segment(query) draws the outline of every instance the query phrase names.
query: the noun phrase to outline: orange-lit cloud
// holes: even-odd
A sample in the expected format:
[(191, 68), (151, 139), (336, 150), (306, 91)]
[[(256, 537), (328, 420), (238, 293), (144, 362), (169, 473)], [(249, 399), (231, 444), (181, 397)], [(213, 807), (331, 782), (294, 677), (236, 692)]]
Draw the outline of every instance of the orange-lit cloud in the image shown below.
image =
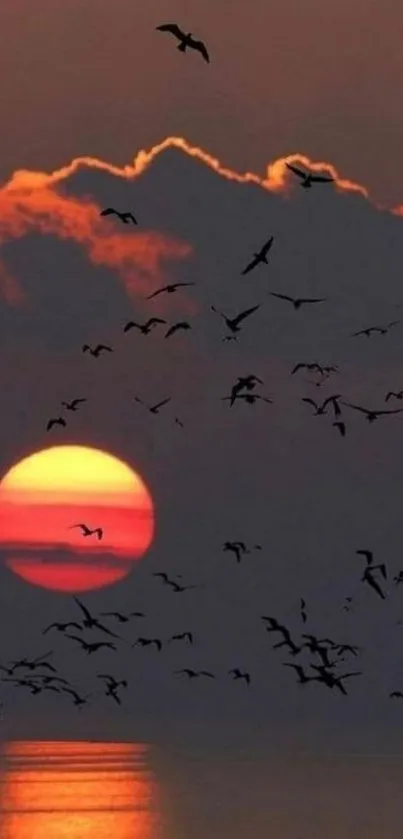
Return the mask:
[[(52, 447), (34, 454), (12, 467), (0, 483), (0, 544), (7, 553), (7, 565), (24, 578), (45, 587), (68, 591), (80, 591), (108, 584), (127, 575), (132, 561), (141, 557), (152, 542), (154, 527), (154, 511), (150, 493), (138, 475), (125, 464), (109, 454), (85, 447), (65, 445)], [(103, 527), (103, 538), (99, 541), (96, 536), (83, 536), (82, 531), (71, 526), (83, 522), (91, 528)]]

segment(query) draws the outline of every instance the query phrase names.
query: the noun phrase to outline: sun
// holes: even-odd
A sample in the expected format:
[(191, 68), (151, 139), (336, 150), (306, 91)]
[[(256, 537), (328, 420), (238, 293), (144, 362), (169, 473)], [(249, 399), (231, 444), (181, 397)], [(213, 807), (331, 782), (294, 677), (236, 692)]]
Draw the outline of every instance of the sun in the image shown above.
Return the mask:
[[(0, 483), (0, 547), (5, 553), (7, 566), (28, 582), (50, 589), (68, 592), (79, 592), (103, 587), (122, 579), (131, 572), (133, 561), (141, 558), (153, 540), (155, 524), (154, 507), (150, 491), (142, 479), (127, 463), (102, 450), (76, 445), (64, 445), (52, 447), (33, 453), (9, 469)], [(72, 526), (84, 522), (90, 529), (102, 527), (102, 539), (98, 540), (97, 535), (84, 536), (82, 529)]]

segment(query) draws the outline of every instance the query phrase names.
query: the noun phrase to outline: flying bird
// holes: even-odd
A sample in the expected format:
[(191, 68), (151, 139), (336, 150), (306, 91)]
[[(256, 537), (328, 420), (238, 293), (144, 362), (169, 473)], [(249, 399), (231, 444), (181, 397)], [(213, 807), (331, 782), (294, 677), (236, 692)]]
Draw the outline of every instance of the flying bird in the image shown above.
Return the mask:
[(403, 412), (403, 408), (399, 409), (385, 410), (378, 410), (374, 411), (351, 403), (342, 401), (342, 404), (353, 409), (358, 411), (364, 414), (366, 419), (370, 423), (374, 422), (379, 417), (385, 415), (390, 415), (399, 413)]
[(238, 668), (234, 668), (229, 671), (228, 672), (229, 675), (233, 675), (233, 679), (236, 680), (244, 680), (246, 684), (250, 685), (251, 679), (250, 680), (250, 675), (247, 671), (242, 671)]
[(77, 636), (66, 634), (65, 638), (66, 637), (77, 641), (81, 645), (83, 650), (89, 655), (94, 653), (103, 648), (107, 648), (116, 651), (116, 645), (111, 642), (105, 642), (103, 641), (90, 643), (81, 638)]
[(194, 282), (176, 282), (174, 283), (168, 284), (160, 288), (159, 288), (150, 295), (145, 298), (149, 300), (163, 293), (167, 293), (170, 294), (175, 293), (177, 289), (181, 287), (187, 287), (196, 285)]
[(166, 320), (156, 317), (152, 317), (147, 320), (144, 324), (140, 324), (136, 322), (132, 321), (127, 322), (123, 330), (125, 333), (134, 328), (138, 328), (143, 335), (148, 335), (157, 324), (165, 324)]
[(89, 696), (88, 694), (86, 697), (81, 697), (77, 692), (72, 689), (68, 688), (62, 688), (62, 691), (72, 696), (73, 698), (73, 704), (77, 706), (78, 707), (82, 706), (88, 702)]
[(145, 646), (150, 646), (154, 645), (157, 649), (159, 651), (161, 651), (162, 647), (162, 643), (160, 639), (152, 639), (141, 637), (139, 637), (136, 642), (132, 645), (132, 649), (135, 646), (139, 645), (144, 647)]
[(252, 260), (241, 273), (245, 275), (251, 271), (255, 268), (261, 263), (268, 264), (267, 255), (272, 246), (274, 241), (274, 237), (272, 235), (267, 242), (262, 246), (261, 250), (255, 253)]
[(395, 690), (396, 691), (391, 692), (389, 695), (390, 698), (403, 698), (403, 692)]
[(386, 599), (385, 595), (379, 584), (373, 574), (371, 567), (367, 566), (365, 569), (363, 574), (361, 578), (361, 581), (368, 583), (374, 590), (382, 599)]
[(399, 401), (403, 399), (403, 390), (396, 392), (391, 391), (386, 394), (385, 399), (386, 403), (391, 397), (394, 397), (399, 400)]
[(244, 400), (248, 404), (254, 404), (258, 401), (264, 401), (270, 404), (273, 404), (273, 400), (260, 394), (254, 393), (238, 393), (234, 399), (232, 395), (223, 397), (222, 401), (230, 401), (230, 407), (232, 407), (235, 401)]
[(145, 406), (150, 412), (151, 413), (155, 414), (155, 415), (159, 413), (159, 409), (166, 404), (171, 401), (170, 397), (165, 399), (158, 403), (152, 406), (149, 406), (145, 403), (139, 398), (138, 397), (134, 397), (136, 402)]
[(301, 179), (301, 186), (306, 189), (311, 188), (313, 183), (320, 182), (333, 182), (335, 178), (327, 176), (320, 176), (305, 172), (294, 165), (290, 164), (286, 162), (285, 166), (295, 174)]
[(79, 523), (71, 526), (69, 529), (78, 528), (82, 529), (82, 536), (87, 537), (92, 535), (96, 535), (99, 541), (103, 538), (103, 530), (100, 526), (92, 529), (88, 527), (85, 523)]
[(184, 321), (180, 321), (170, 327), (165, 334), (165, 338), (168, 338), (172, 335), (179, 330), (187, 330), (191, 329), (191, 328), (190, 324)]
[(177, 47), (178, 50), (185, 53), (187, 48), (193, 49), (200, 52), (205, 61), (209, 63), (210, 59), (207, 49), (203, 41), (194, 39), (191, 32), (185, 33), (176, 23), (166, 23), (156, 27), (156, 30), (164, 32), (168, 32), (178, 39), (179, 43)]
[(317, 681), (319, 677), (308, 676), (302, 666), (295, 664), (286, 662), (282, 665), (294, 669), (298, 677), (299, 684), (305, 684), (311, 681)]
[(303, 304), (312, 304), (321, 302), (325, 302), (326, 298), (295, 298), (285, 294), (270, 292), (270, 295), (275, 297), (281, 299), (291, 302), (296, 310), (300, 308)]
[(364, 335), (369, 338), (372, 333), (377, 333), (385, 335), (389, 330), (393, 326), (401, 322), (399, 321), (395, 321), (389, 322), (385, 327), (376, 326), (372, 326), (358, 331), (352, 334), (353, 337)]
[(331, 404), (334, 410), (335, 416), (339, 416), (341, 413), (341, 411), (337, 400), (340, 399), (340, 394), (328, 397), (323, 401), (322, 405), (318, 405), (311, 397), (302, 398), (301, 402), (302, 401), (311, 405), (315, 408), (315, 415), (323, 415), (327, 413), (326, 408), (327, 405)]
[(344, 437), (346, 436), (346, 427), (344, 422), (340, 421), (336, 421), (331, 424), (339, 430), (341, 436)]
[(306, 623), (307, 620), (306, 605), (304, 598), (300, 598), (300, 613), (303, 623)]
[(67, 424), (65, 419), (62, 417), (58, 417), (56, 418), (50, 418), (48, 422), (45, 430), (50, 431), (54, 425), (59, 425), (63, 427), (66, 427)]
[(120, 212), (113, 208), (110, 207), (105, 209), (100, 212), (100, 216), (104, 217), (113, 214), (117, 216), (122, 222), (126, 224), (131, 220), (133, 224), (137, 225), (138, 223), (134, 216), (131, 212)]
[(241, 560), (241, 555), (249, 552), (244, 542), (238, 541), (226, 541), (223, 546), (223, 551), (226, 552), (230, 551), (230, 552), (234, 553), (237, 562), (239, 563)]
[(177, 640), (186, 640), (189, 644), (193, 645), (193, 636), (192, 632), (187, 631), (185, 632), (179, 633), (172, 636), (169, 640), (169, 642), (171, 642)]
[(74, 600), (81, 610), (84, 616), (82, 623), (85, 628), (92, 629), (98, 629), (102, 631), (110, 636), (114, 638), (118, 638), (118, 636), (106, 627), (101, 624), (99, 620), (91, 615), (89, 611), (80, 600), (76, 597), (74, 597)]
[(64, 633), (67, 629), (71, 627), (77, 629), (81, 631), (82, 627), (78, 623), (70, 621), (71, 622), (61, 623), (57, 622), (53, 623), (47, 627), (43, 630), (42, 634), (47, 634), (51, 629), (55, 629), (60, 632)]
[(246, 388), (249, 391), (254, 389), (258, 383), (263, 385), (263, 381), (258, 377), (253, 374), (249, 374), (245, 376), (238, 377), (237, 382), (232, 386), (231, 391), (231, 399), (233, 404), (238, 394), (242, 390)]
[(74, 399), (70, 402), (63, 401), (61, 402), (62, 406), (66, 408), (66, 410), (75, 411), (77, 410), (79, 404), (88, 401), (84, 398), (77, 398), (75, 399)]
[(95, 357), (98, 358), (102, 352), (111, 352), (113, 351), (111, 347), (107, 345), (102, 344), (98, 344), (95, 348), (91, 348), (89, 344), (85, 344), (82, 348), (82, 352), (88, 352)]
[(229, 318), (222, 312), (211, 306), (211, 310), (216, 313), (220, 315), (224, 320), (228, 329), (233, 333), (240, 332), (240, 325), (244, 319), (245, 319), (260, 308), (260, 304), (257, 305), (243, 311), (233, 318)]
[(190, 680), (191, 679), (203, 676), (210, 678), (215, 678), (214, 674), (208, 671), (200, 670), (201, 671), (196, 671), (190, 668), (185, 668), (173, 672), (177, 674), (186, 674)]

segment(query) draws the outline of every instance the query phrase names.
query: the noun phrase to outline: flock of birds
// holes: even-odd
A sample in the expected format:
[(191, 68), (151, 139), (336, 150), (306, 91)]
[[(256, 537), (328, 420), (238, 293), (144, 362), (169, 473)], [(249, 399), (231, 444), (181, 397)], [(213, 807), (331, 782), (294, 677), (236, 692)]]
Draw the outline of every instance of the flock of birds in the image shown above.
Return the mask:
[[(271, 615), (261, 615), (266, 634), (280, 636), (272, 649), (287, 651), (292, 659), (281, 663), (293, 671), (300, 686), (315, 682), (346, 697), (346, 681), (363, 675), (361, 670), (349, 670), (342, 667), (347, 658), (358, 659), (361, 648), (352, 643), (302, 631), (298, 639), (286, 625)], [(131, 642), (106, 624), (110, 620), (122, 627), (145, 617), (145, 612), (137, 611), (126, 613), (111, 611), (93, 615), (82, 601), (73, 597), (81, 615), (63, 622), (55, 622), (44, 628), (43, 634), (57, 633), (79, 648), (87, 656), (93, 656), (104, 650), (114, 654), (124, 647), (150, 647), (160, 653), (167, 644), (183, 644), (190, 649), (197, 642), (193, 631), (188, 629), (176, 633), (167, 639), (141, 635)], [(97, 673), (99, 691), (85, 695), (48, 660), (54, 653), (50, 651), (33, 659), (25, 658), (0, 664), (4, 683), (27, 689), (33, 695), (50, 692), (68, 696), (79, 710), (100, 693), (121, 706), (123, 692), (128, 686), (128, 680), (109, 673)], [(346, 423), (341, 410), (345, 407), (361, 413), (370, 424), (382, 416), (403, 412), (403, 407), (372, 409), (344, 400), (341, 393), (334, 393), (319, 401), (309, 397), (301, 399), (320, 417), (332, 411), (333, 425), (344, 438), (346, 434)], [(238, 377), (223, 400), (232, 408), (238, 401), (251, 405), (261, 401), (271, 404), (273, 399), (257, 390), (264, 382), (256, 375), (249, 373)], [(375, 563), (373, 553), (368, 549), (359, 549), (355, 552), (366, 560), (360, 581), (382, 600), (387, 597), (383, 584), (389, 577), (385, 563)], [(182, 320), (171, 324), (163, 317), (151, 316), (143, 323), (131, 319), (122, 327), (125, 334), (134, 330), (147, 337), (158, 327), (165, 327), (165, 340), (192, 328), (189, 322)], [(231, 316), (213, 306), (210, 310), (222, 319), (227, 330), (222, 341), (237, 341), (246, 320), (259, 310), (259, 305), (253, 305)], [(205, 44), (173, 23), (156, 27), (160, 31), (170, 33), (178, 40), (178, 50), (185, 53), (189, 48), (199, 52), (207, 63), (211, 60)], [(316, 384), (320, 387), (331, 375), (339, 372), (338, 367), (314, 362), (298, 362), (290, 372), (292, 376), (303, 369), (320, 377)], [(253, 255), (241, 274), (245, 277), (262, 265), (268, 265), (274, 238), (272, 234)], [(247, 554), (263, 549), (259, 544), (249, 546), (242, 540), (225, 541), (221, 550), (232, 555), (237, 563), (241, 563)], [(303, 189), (311, 189), (315, 183), (331, 183), (334, 178), (305, 171), (287, 162), (288, 169), (298, 178)], [(294, 297), (280, 292), (270, 292), (271, 296), (290, 305), (297, 311), (309, 306), (325, 303), (327, 298)], [(183, 584), (180, 577), (174, 580), (168, 573), (160, 571), (152, 574), (174, 593), (181, 594), (199, 586)], [(218, 678), (215, 672), (186, 666), (173, 672), (190, 680)], [(392, 321), (385, 325), (369, 325), (353, 333), (352, 337), (385, 335), (400, 321)], [(139, 225), (133, 212), (107, 207), (100, 212), (101, 217), (115, 216), (122, 224)], [(80, 530), (83, 538), (102, 540), (104, 533), (102, 523), (92, 527), (84, 521), (70, 525)], [(194, 286), (193, 282), (173, 282), (156, 289), (145, 298), (150, 301), (165, 294), (170, 295), (185, 287)], [(230, 668), (226, 675), (248, 687), (253, 683), (253, 674), (237, 664)], [(86, 343), (82, 347), (82, 352), (98, 359), (104, 354), (113, 352), (113, 346), (101, 343), (92, 346)], [(170, 400), (170, 396), (149, 405), (136, 396), (134, 400), (156, 416)], [(87, 399), (81, 396), (61, 403), (66, 412), (75, 413)], [(54, 426), (67, 426), (66, 416), (51, 417), (46, 425), (49, 432)], [(308, 619), (307, 606), (304, 599), (300, 597), (300, 618), (304, 629)], [(403, 390), (387, 392), (384, 402), (403, 399)], [(343, 610), (350, 611), (354, 598), (346, 596)], [(394, 578), (395, 587), (403, 583), (403, 569)], [(403, 690), (391, 690), (390, 698), (403, 698)], [(176, 417), (174, 421), (183, 427), (183, 423)], [(92, 635), (94, 631), (101, 634), (96, 638)]]

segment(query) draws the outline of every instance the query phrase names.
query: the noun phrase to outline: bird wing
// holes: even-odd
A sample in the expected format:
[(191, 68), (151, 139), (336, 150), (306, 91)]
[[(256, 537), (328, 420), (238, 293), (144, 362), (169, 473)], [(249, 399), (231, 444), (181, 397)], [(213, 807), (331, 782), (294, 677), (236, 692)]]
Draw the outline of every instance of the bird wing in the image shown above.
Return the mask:
[(260, 304), (257, 305), (241, 312), (234, 320), (234, 324), (238, 325), (241, 322), (246, 318), (253, 313), (259, 308), (260, 308)]
[(317, 409), (318, 406), (317, 405), (313, 399), (306, 397), (308, 398), (302, 398), (301, 402), (302, 401), (303, 401), (312, 405)]
[(278, 293), (270, 292), (270, 295), (280, 299), (283, 299), (294, 303), (295, 299), (287, 295), (282, 294)]
[(313, 303), (324, 302), (327, 300), (324, 298), (319, 298), (321, 299), (315, 298), (299, 298), (299, 302), (300, 304), (307, 303)]
[(120, 637), (111, 631), (97, 620), (96, 621), (96, 625), (99, 629), (107, 634), (112, 637), (116, 638)]
[(149, 319), (145, 325), (147, 327), (151, 326), (154, 324), (164, 324), (167, 322), (164, 319), (156, 317), (153, 317)]
[(365, 576), (365, 579), (370, 586), (375, 590), (382, 599), (385, 599), (385, 596), (381, 588), (377, 582), (371, 574)]
[(353, 409), (354, 409), (359, 411), (365, 414), (367, 414), (371, 413), (371, 412), (364, 408), (351, 403), (345, 402), (341, 403)]
[(170, 396), (169, 398), (165, 399), (153, 406), (155, 410), (156, 409), (159, 408), (166, 404), (171, 400)]
[(156, 296), (157, 296), (167, 290), (167, 286), (165, 286), (163, 287), (158, 289), (146, 298), (147, 299), (151, 299)]
[(328, 176), (324, 176), (310, 175), (310, 180), (313, 182), (333, 182), (335, 178)]
[(106, 216), (112, 214), (117, 214), (117, 211), (113, 208), (110, 207), (105, 209), (100, 212), (100, 216)]
[(375, 412), (379, 415), (388, 414), (393, 414), (398, 413), (403, 411), (403, 409), (396, 409), (392, 410), (383, 410)]
[(251, 271), (255, 267), (259, 264), (260, 260), (258, 258), (254, 257), (251, 261), (241, 273), (243, 275), (245, 275)]
[[(92, 620), (92, 617), (90, 613), (86, 607), (81, 602), (77, 597), (74, 597), (74, 599), (77, 604), (80, 608), (87, 619)], [(76, 525), (81, 527), (83, 525)]]
[(67, 638), (71, 638), (69, 639), (75, 640), (80, 643), (83, 647), (87, 647), (88, 646), (86, 642), (82, 639), (77, 636), (69, 635), (71, 634), (66, 633), (65, 636)]
[(40, 666), (46, 668), (52, 672), (57, 672), (57, 671), (52, 665), (47, 662), (42, 662), (41, 661)]
[(96, 351), (103, 351), (101, 350), (112, 352), (112, 348), (110, 346), (101, 344), (98, 344), (96, 348)]
[(273, 244), (274, 240), (274, 236), (271, 236), (261, 249), (261, 254), (265, 256), (266, 256)]
[(307, 173), (295, 166), (286, 162), (286, 164), (287, 168), (303, 179), (306, 179), (307, 175)]
[(200, 52), (204, 59), (205, 59), (209, 64), (210, 60), (209, 54), (205, 45), (203, 41), (191, 39), (189, 46), (194, 49)]
[(169, 328), (165, 334), (165, 338), (167, 338), (169, 337), (177, 331), (180, 327), (176, 324)]
[(181, 41), (184, 37), (184, 33), (177, 24), (173, 23), (166, 23), (156, 27), (156, 30), (165, 32), (169, 32)]

